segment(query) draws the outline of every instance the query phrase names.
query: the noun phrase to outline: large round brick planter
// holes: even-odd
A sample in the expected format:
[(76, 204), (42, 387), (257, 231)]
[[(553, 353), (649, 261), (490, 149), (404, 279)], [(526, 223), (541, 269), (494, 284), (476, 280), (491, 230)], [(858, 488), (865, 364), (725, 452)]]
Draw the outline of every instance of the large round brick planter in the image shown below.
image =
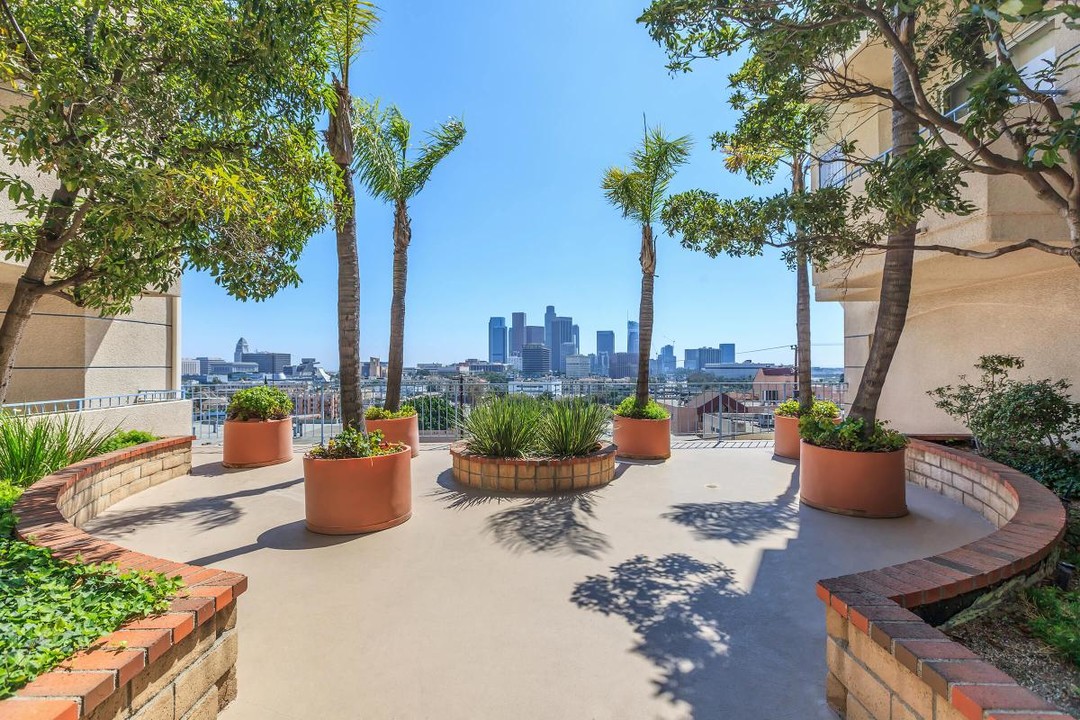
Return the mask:
[(617, 448), (617, 455), (622, 458), (640, 460), (661, 460), (670, 458), (671, 446), (670, 417), (661, 420), (630, 418), (615, 414), (613, 418), (613, 441)]
[(476, 455), (468, 452), (465, 440), (451, 444), (453, 478), (460, 484), (484, 490), (524, 493), (539, 493), (596, 488), (614, 480), (616, 447), (611, 443), (602, 442), (599, 448), (588, 455), (580, 457), (543, 459), (531, 458), (501, 458)]
[(291, 460), (293, 452), (292, 435), (292, 417), (277, 420), (251, 421), (227, 420), (224, 425), (223, 444), (223, 466), (230, 468), (253, 468), (283, 463)]
[(834, 513), (872, 518), (893, 518), (907, 515), (905, 449), (889, 452), (851, 452), (819, 447), (803, 441), (801, 445), (801, 457), (799, 475), (801, 501), (809, 506)]
[(411, 450), (411, 456), (416, 457), (419, 453), (419, 440), (418, 415), (415, 414), (407, 417), (391, 419), (371, 420), (366, 420), (365, 425), (369, 433), (378, 430), (383, 433), (384, 440), (388, 443), (401, 443), (407, 445)]
[(393, 454), (365, 458), (331, 459), (304, 458), (305, 513), (307, 529), (320, 534), (362, 534), (390, 528), (405, 522), (411, 517), (412, 500), (411, 483), (411, 452), (407, 447)]

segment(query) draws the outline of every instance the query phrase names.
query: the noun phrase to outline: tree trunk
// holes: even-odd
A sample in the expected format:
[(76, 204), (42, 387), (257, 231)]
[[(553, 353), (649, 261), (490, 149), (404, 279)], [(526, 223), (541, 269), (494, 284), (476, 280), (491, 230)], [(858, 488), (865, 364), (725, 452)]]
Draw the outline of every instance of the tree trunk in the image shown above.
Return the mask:
[(361, 392), (360, 350), (359, 346), (360, 326), (360, 281), (355, 216), (355, 190), (352, 166), (353, 158), (353, 139), (351, 119), (351, 97), (347, 87), (335, 77), (333, 85), (337, 100), (326, 134), (328, 146), (339, 171), (339, 183), (334, 189), (336, 243), (338, 260), (338, 320), (339, 376), (342, 420), (343, 426), (365, 429)]
[(635, 406), (641, 410), (647, 405), (649, 397), (649, 365), (653, 324), (653, 307), (654, 279), (656, 263), (655, 242), (651, 225), (647, 223), (642, 226), (641, 250), (639, 258), (642, 270), (641, 293), (639, 311), (639, 337), (638, 360), (635, 399)]
[[(1067, 219), (1071, 243), (1072, 247), (1070, 251), (1070, 256), (1077, 265), (1080, 265), (1080, 206), (1070, 208), (1067, 214)], [(1080, 203), (1080, 197), (1075, 201)], [(1080, 182), (1079, 178), (1076, 182)]]
[[(797, 332), (797, 344), (796, 353), (798, 396), (801, 415), (811, 412), (814, 400), (811, 366), (810, 288), (807, 251), (801, 235), (797, 230), (796, 247), (797, 299), (796, 328)], [(803, 173), (803, 157), (801, 153), (795, 153), (792, 164), (792, 186), (793, 194), (799, 195), (804, 192), (805, 184)]]
[(47, 291), (45, 281), (51, 269), (55, 255), (64, 245), (63, 235), (69, 224), (78, 192), (69, 190), (62, 186), (53, 191), (50, 207), (43, 223), (37, 234), (37, 243), (28, 265), (16, 284), (12, 298), (0, 327), (0, 404), (6, 402), (17, 351), (37, 303)]
[[(906, 223), (897, 223), (888, 237), (876, 323), (868, 358), (849, 416), (864, 420), (864, 437), (872, 433), (877, 417), (877, 408), (887, 375), (906, 321), (910, 297), (917, 221)], [(909, 115), (893, 110), (892, 116), (893, 157), (901, 157), (915, 145), (919, 126)], [(899, 59), (894, 55), (893, 66), (893, 93), (901, 103), (914, 107), (914, 97), (909, 79)], [(902, 13), (898, 18), (898, 34), (904, 42), (909, 43), (913, 33), (914, 17)]]
[(395, 202), (394, 232), (393, 285), (390, 324), (390, 340), (387, 373), (387, 386), (384, 408), (394, 413), (400, 409), (401, 384), (403, 371), (403, 346), (405, 315), (405, 301), (407, 278), (407, 255), (411, 237), (411, 230), (407, 207), (403, 199)]

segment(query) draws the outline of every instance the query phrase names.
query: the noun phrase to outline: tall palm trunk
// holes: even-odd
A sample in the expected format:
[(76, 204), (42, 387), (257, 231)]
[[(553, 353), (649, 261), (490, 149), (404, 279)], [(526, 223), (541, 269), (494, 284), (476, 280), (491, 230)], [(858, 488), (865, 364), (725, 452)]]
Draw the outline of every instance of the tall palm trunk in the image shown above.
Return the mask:
[[(869, 355), (850, 414), (865, 421), (864, 434), (870, 433), (877, 418), (877, 408), (887, 375), (906, 321), (910, 298), (917, 221), (898, 223), (892, 228), (888, 238), (877, 317)], [(919, 125), (907, 114), (893, 109), (892, 116), (893, 155), (900, 158), (916, 144)], [(910, 81), (899, 58), (893, 57), (893, 95), (905, 106), (914, 107), (914, 97)], [(914, 16), (901, 13), (896, 27), (903, 42), (909, 42), (913, 33)]]
[(44, 222), (37, 234), (37, 245), (25, 270), (16, 283), (13, 295), (0, 326), (0, 403), (6, 402), (17, 351), (39, 300), (45, 293), (45, 281), (51, 269), (54, 256), (64, 246), (64, 236), (71, 220), (77, 191), (67, 190), (62, 185), (52, 193), (51, 204)]
[(403, 346), (405, 315), (405, 301), (407, 278), (408, 249), (411, 239), (411, 229), (407, 206), (405, 200), (396, 200), (395, 205), (394, 228), (393, 281), (390, 327), (390, 341), (387, 374), (387, 385), (384, 409), (394, 412), (399, 411), (403, 368)]
[(351, 117), (352, 102), (348, 86), (335, 77), (332, 83), (337, 99), (326, 134), (329, 149), (340, 174), (334, 189), (335, 221), (338, 273), (338, 328), (339, 374), (342, 420), (343, 425), (365, 429), (361, 394), (360, 349), (360, 283), (355, 214), (356, 209), (353, 170), (353, 137)]
[[(814, 397), (812, 386), (811, 354), (810, 301), (808, 261), (807, 251), (802, 233), (797, 230), (796, 246), (797, 309), (796, 316), (797, 342), (796, 354), (798, 395), (801, 414), (809, 413), (813, 407)], [(795, 153), (792, 160), (792, 186), (793, 194), (803, 194), (805, 187), (803, 168), (803, 157), (801, 153)]]
[(641, 293), (639, 311), (639, 341), (635, 404), (636, 408), (643, 408), (647, 405), (649, 397), (649, 365), (653, 324), (653, 309), (654, 279), (656, 263), (656, 249), (651, 224), (645, 223), (642, 227), (641, 249), (639, 258), (642, 270)]

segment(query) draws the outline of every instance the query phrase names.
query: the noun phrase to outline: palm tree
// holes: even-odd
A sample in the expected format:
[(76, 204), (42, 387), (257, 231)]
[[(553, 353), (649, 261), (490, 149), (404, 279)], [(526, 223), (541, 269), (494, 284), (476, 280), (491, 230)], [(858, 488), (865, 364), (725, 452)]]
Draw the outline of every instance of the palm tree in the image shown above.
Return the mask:
[(377, 20), (373, 3), (362, 0), (339, 0), (331, 6), (327, 19), (331, 66), (331, 87), (334, 102), (328, 104), (329, 122), (325, 137), (336, 171), (330, 183), (334, 204), (336, 243), (338, 262), (338, 327), (339, 377), (343, 426), (365, 427), (362, 404), (359, 336), (360, 332), (360, 283), (355, 214), (356, 209), (353, 163), (353, 102), (349, 87), (350, 68), (352, 61), (360, 51), (363, 40), (372, 31)]
[(649, 401), (649, 361), (653, 323), (653, 292), (656, 263), (656, 246), (652, 224), (659, 216), (666, 197), (667, 189), (678, 167), (687, 162), (692, 143), (688, 135), (672, 139), (665, 137), (660, 127), (646, 128), (642, 144), (631, 155), (631, 166), (627, 168), (610, 167), (603, 177), (602, 187), (609, 202), (620, 209), (624, 215), (641, 225), (641, 244), (639, 258), (642, 273), (639, 318), (638, 367), (634, 407), (642, 411)]
[(393, 243), (393, 282), (385, 409), (394, 412), (400, 410), (408, 252), (411, 236), (411, 225), (408, 210), (409, 200), (419, 193), (428, 181), (434, 168), (464, 140), (466, 130), (462, 120), (453, 118), (428, 132), (427, 140), (419, 146), (414, 159), (410, 159), (411, 124), (394, 105), (382, 111), (377, 103), (358, 101), (354, 109), (357, 122), (355, 130), (355, 156), (360, 178), (372, 196), (394, 205)]

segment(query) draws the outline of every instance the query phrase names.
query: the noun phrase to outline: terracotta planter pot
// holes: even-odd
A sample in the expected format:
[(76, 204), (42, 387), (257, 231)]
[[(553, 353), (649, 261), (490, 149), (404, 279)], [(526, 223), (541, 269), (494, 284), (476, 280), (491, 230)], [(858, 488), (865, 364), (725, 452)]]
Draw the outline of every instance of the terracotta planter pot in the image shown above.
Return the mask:
[(775, 416), (774, 421), (774, 456), (798, 460), (800, 455), (799, 417)]
[(613, 419), (613, 441), (617, 448), (617, 456), (629, 459), (649, 460), (666, 459), (671, 456), (670, 437), (670, 417), (662, 420), (627, 418), (616, 414)]
[(393, 454), (366, 458), (340, 459), (316, 459), (304, 456), (304, 464), (306, 525), (309, 530), (322, 534), (357, 534), (378, 531), (401, 524), (410, 519), (412, 506), (411, 483), (411, 457), (409, 448)]
[(366, 428), (369, 433), (379, 430), (383, 433), (384, 440), (389, 443), (403, 443), (411, 448), (411, 457), (416, 457), (419, 453), (419, 441), (418, 414), (407, 417), (394, 419), (372, 420), (366, 420)]
[(288, 417), (280, 420), (250, 421), (227, 420), (224, 424), (223, 445), (223, 466), (231, 468), (251, 468), (283, 463), (291, 460), (293, 451), (292, 418)]
[(851, 452), (819, 447), (802, 441), (801, 446), (801, 459), (799, 472), (801, 501), (809, 506), (834, 513), (873, 518), (893, 518), (907, 515), (905, 449), (889, 452)]

